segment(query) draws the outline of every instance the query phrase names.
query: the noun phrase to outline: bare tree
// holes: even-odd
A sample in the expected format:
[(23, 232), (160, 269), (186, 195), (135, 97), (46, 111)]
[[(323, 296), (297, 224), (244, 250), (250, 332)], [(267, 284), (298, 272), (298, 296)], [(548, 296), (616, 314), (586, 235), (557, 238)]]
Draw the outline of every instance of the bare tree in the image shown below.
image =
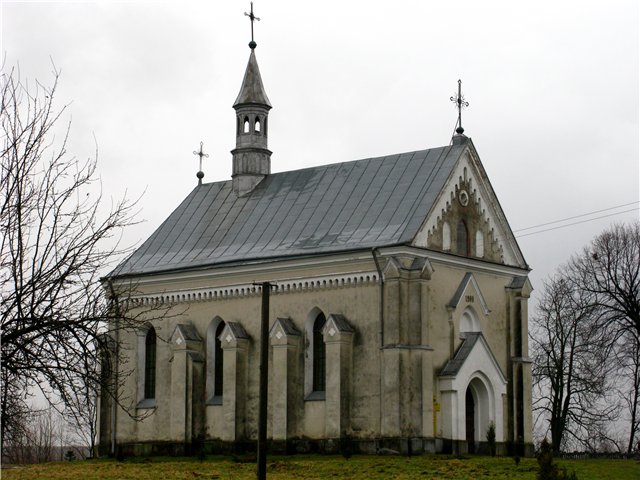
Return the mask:
[(618, 373), (623, 380), (620, 392), (628, 414), (628, 430), (627, 453), (633, 452), (634, 447), (640, 440), (640, 222), (626, 225), (616, 225), (598, 235), (579, 255), (572, 258), (569, 267), (571, 277), (577, 288), (589, 293), (601, 313), (598, 319), (598, 327), (610, 335), (615, 356), (611, 361), (617, 360), (619, 369)]
[[(134, 290), (131, 285), (105, 293), (98, 279), (125, 253), (118, 243), (122, 230), (133, 223), (134, 204), (125, 199), (105, 205), (96, 177), (96, 158), (80, 162), (66, 152), (69, 125), (63, 128), (59, 141), (55, 135), (66, 107), (56, 110), (54, 100), (59, 74), (54, 68), (52, 86), (48, 88), (39, 83), (30, 91), (20, 80), (15, 69), (2, 74), (2, 104), (0, 108), (0, 122), (2, 126), (0, 197), (0, 274), (2, 353), (1, 391), (2, 442), (18, 436), (21, 427), (20, 420), (29, 409), (27, 396), (38, 389), (56, 408), (65, 406), (73, 419), (83, 408), (92, 408), (91, 417), (95, 414), (95, 392), (106, 389), (112, 392), (118, 404), (117, 385), (106, 385), (98, 369), (100, 353), (113, 335), (113, 329), (138, 328), (140, 315), (150, 320), (148, 311), (113, 308), (133, 296)], [(170, 306), (163, 306), (157, 316), (162, 316)], [(91, 438), (95, 438), (95, 431), (88, 431)], [(111, 321), (117, 313), (118, 321)]]
[(60, 445), (64, 442), (63, 423), (61, 415), (52, 406), (42, 409), (33, 409), (26, 413), (20, 420), (22, 423), (20, 431), (15, 430), (8, 445), (3, 445), (2, 457), (4, 462), (24, 464), (29, 463), (42, 463), (60, 459)]
[(567, 443), (576, 442), (586, 449), (593, 448), (594, 433), (605, 430), (606, 422), (614, 418), (617, 409), (615, 404), (605, 400), (610, 390), (610, 372), (606, 361), (610, 339), (597, 325), (598, 308), (594, 306), (592, 295), (577, 288), (566, 276), (559, 274), (544, 284), (537, 313), (534, 318), (531, 339), (534, 358), (533, 376), (535, 392), (534, 409), (546, 423), (545, 434), (550, 431), (552, 451), (559, 452)]

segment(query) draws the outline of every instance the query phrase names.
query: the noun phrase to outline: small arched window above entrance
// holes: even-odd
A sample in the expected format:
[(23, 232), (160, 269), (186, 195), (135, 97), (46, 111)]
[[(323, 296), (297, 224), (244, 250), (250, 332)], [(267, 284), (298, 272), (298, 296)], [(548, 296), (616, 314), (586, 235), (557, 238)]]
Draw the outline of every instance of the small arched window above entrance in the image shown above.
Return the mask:
[(467, 333), (480, 332), (480, 325), (476, 315), (471, 308), (467, 308), (463, 313), (460, 320), (460, 334)]

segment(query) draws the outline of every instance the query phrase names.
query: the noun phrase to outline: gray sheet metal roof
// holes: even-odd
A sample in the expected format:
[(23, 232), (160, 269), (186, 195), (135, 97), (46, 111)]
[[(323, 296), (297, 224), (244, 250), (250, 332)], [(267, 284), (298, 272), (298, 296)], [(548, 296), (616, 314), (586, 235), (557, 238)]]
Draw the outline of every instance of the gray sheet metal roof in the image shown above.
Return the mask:
[(453, 359), (450, 359), (439, 374), (441, 376), (455, 376), (457, 374), (469, 355), (474, 346), (482, 334), (480, 333), (466, 333), (466, 337), (461, 344)]
[(270, 174), (249, 194), (241, 198), (233, 194), (231, 180), (198, 185), (149, 239), (111, 273), (111, 277), (146, 274), (289, 256), (319, 254), (411, 243), (465, 148), (458, 145)]

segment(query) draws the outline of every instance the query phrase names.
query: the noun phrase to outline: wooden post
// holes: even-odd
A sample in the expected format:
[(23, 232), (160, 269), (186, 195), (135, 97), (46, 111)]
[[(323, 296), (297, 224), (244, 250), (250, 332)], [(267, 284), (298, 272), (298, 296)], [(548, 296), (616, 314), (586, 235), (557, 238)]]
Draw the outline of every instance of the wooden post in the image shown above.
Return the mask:
[(259, 406), (258, 440), (257, 459), (257, 476), (258, 480), (266, 480), (267, 417), (268, 389), (268, 345), (269, 323), (269, 299), (271, 284), (268, 282), (262, 282), (262, 310), (260, 340), (260, 373)]

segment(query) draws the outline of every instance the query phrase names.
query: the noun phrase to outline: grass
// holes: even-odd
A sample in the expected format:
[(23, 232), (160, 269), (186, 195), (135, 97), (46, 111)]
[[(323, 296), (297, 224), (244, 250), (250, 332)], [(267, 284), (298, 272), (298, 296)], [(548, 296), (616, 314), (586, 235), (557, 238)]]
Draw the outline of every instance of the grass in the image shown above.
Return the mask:
[[(328, 478), (363, 479), (411, 479), (416, 478), (432, 480), (449, 479), (463, 480), (488, 479), (521, 480), (535, 480), (537, 469), (536, 459), (524, 458), (517, 467), (512, 458), (471, 456), (467, 457), (456, 457), (440, 455), (428, 455), (412, 457), (358, 455), (347, 460), (339, 456), (313, 456), (299, 455), (290, 457), (276, 456), (267, 458), (267, 475), (269, 479), (323, 479)], [(190, 480), (254, 479), (256, 475), (255, 463), (238, 463), (227, 457), (211, 457), (202, 462), (191, 458), (176, 458), (156, 457), (148, 459), (134, 458), (119, 462), (112, 460), (97, 460), (50, 463), (2, 470), (2, 478), (6, 480), (30, 480), (34, 479), (59, 480)], [(557, 462), (569, 471), (575, 470), (579, 480), (638, 480), (640, 476), (640, 462), (632, 460), (568, 460)]]

